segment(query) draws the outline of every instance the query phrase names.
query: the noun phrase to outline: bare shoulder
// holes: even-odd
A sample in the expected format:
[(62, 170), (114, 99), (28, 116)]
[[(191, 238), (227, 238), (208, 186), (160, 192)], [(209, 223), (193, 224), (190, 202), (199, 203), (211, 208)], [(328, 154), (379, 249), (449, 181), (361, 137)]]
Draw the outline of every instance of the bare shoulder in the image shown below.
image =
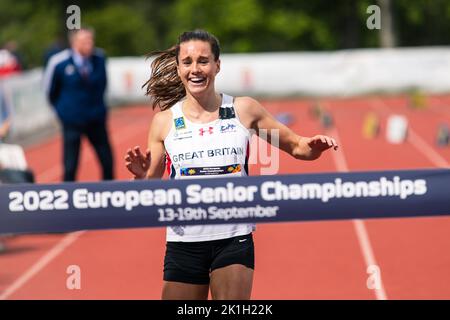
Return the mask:
[(264, 113), (264, 109), (262, 105), (255, 99), (251, 97), (244, 96), (242, 97), (236, 97), (234, 101), (234, 105), (241, 121), (247, 128), (253, 128), (255, 121), (258, 121), (262, 117)]
[(150, 132), (157, 135), (160, 140), (164, 140), (164, 139), (168, 134), (170, 130), (171, 127), (172, 113), (169, 108), (168, 110), (160, 111), (154, 114), (152, 119)]
[(256, 110), (262, 107), (260, 103), (255, 99), (251, 97), (245, 96), (241, 96), (243, 97), (236, 97), (234, 101), (234, 105), (239, 109), (243, 109), (243, 112), (247, 112), (258, 111)]
[(172, 113), (170, 109), (167, 109), (163, 111), (156, 112), (153, 117), (153, 122), (158, 122), (156, 123), (162, 124), (170, 121), (172, 117)]

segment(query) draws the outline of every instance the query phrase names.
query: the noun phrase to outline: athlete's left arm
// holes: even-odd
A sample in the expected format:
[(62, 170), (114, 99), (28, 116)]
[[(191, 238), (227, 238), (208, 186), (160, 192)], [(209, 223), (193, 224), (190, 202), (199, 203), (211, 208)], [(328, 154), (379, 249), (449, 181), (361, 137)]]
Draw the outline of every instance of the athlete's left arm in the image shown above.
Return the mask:
[[(273, 139), (276, 133), (279, 137), (279, 148), (297, 159), (306, 160), (314, 160), (320, 157), (321, 153), (331, 148), (337, 150), (338, 146), (336, 140), (326, 135), (316, 135), (312, 137), (306, 137), (298, 135), (289, 128), (275, 119), (259, 102), (252, 98), (248, 97), (240, 97), (235, 100), (235, 104), (239, 116), (244, 125), (250, 129), (254, 129), (258, 135), (263, 138), (267, 137), (267, 141), (273, 145), (276, 139)], [(266, 130), (267, 134), (261, 135), (262, 130)]]

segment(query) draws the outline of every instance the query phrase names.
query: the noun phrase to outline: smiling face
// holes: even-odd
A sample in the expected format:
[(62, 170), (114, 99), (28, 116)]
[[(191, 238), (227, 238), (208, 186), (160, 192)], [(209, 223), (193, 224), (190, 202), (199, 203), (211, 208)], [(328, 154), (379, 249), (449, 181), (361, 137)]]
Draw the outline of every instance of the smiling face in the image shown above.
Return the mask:
[(214, 85), (215, 77), (220, 69), (220, 59), (216, 61), (209, 42), (198, 40), (192, 40), (181, 43), (178, 58), (178, 74), (187, 92), (194, 96), (197, 96), (212, 91), (214, 92)]

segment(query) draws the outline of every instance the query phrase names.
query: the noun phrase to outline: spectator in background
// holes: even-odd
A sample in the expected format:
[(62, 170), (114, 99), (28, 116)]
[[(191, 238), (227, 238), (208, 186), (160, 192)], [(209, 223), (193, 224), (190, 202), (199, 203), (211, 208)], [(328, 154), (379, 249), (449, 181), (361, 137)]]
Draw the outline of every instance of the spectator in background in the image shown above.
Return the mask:
[(48, 62), (52, 56), (66, 49), (67, 48), (65, 44), (63, 39), (60, 37), (58, 37), (47, 49), (44, 54), (44, 67), (47, 67)]
[(4, 45), (4, 49), (8, 50), (15, 58), (18, 66), (19, 71), (22, 71), (27, 69), (26, 65), (21, 53), (19, 51), (17, 42), (14, 40), (13, 40), (6, 42)]
[(8, 48), (12, 46), (10, 45), (5, 45), (4, 47), (0, 49), (0, 78), (3, 78), (19, 72), (22, 70), (21, 67), (20, 62), (17, 56), (12, 52)]
[(62, 125), (63, 133), (63, 147), (64, 181), (75, 181), (79, 158), (80, 146), (82, 136), (86, 136), (94, 148), (102, 166), (103, 179), (113, 179), (113, 158), (106, 127), (107, 123), (107, 109), (104, 99), (107, 81), (105, 62), (106, 58), (101, 50), (94, 47), (94, 30), (86, 28), (69, 31), (69, 41), (71, 48), (54, 55), (49, 60), (44, 77), (44, 84), (47, 97), (51, 104), (55, 108)]

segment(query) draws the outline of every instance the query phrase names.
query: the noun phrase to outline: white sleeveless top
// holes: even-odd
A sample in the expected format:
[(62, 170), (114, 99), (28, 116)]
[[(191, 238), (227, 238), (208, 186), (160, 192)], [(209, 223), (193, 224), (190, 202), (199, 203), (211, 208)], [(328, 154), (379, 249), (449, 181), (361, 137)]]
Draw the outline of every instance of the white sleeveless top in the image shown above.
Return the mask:
[[(251, 135), (249, 131), (239, 120), (233, 106), (233, 97), (222, 94), (222, 103), (220, 107), (218, 119), (208, 123), (195, 123), (188, 120), (184, 115), (182, 109), (183, 99), (171, 107), (172, 115), (172, 126), (169, 133), (164, 141), (166, 152), (166, 166), (171, 179), (185, 179), (248, 176), (249, 142)], [(222, 239), (248, 234), (256, 229), (254, 224), (215, 224), (209, 225), (171, 226), (167, 228), (166, 240), (187, 242), (206, 241)]]

